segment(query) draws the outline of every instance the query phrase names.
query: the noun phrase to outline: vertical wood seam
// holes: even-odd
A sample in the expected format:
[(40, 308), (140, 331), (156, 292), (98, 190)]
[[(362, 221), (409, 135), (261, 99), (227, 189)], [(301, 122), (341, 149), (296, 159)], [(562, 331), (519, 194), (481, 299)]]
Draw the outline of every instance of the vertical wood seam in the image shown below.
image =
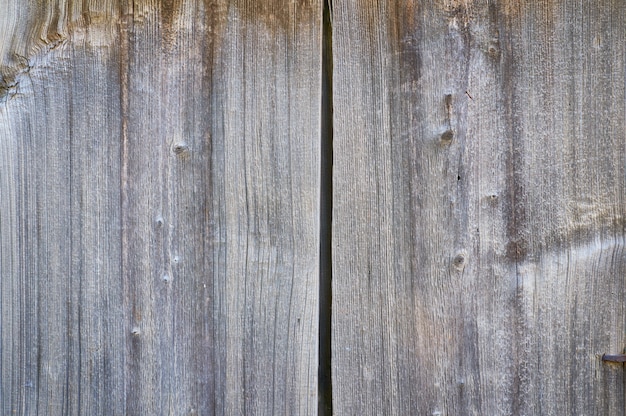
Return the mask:
[(332, 405), (332, 381), (331, 370), (332, 348), (331, 332), (332, 304), (332, 249), (331, 245), (332, 227), (332, 206), (333, 190), (332, 186), (333, 148), (333, 100), (332, 77), (333, 66), (332, 41), (332, 0), (324, 0), (323, 5), (322, 28), (322, 67), (321, 122), (320, 199), (320, 224), (319, 311), (319, 351), (318, 398), (319, 402), (318, 415), (324, 416), (333, 414)]

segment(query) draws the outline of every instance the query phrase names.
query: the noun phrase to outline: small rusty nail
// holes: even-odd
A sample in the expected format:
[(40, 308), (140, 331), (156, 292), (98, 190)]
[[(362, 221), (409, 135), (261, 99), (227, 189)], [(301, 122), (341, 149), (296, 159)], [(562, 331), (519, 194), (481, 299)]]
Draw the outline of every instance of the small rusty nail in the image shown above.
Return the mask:
[(626, 362), (626, 354), (603, 354), (602, 359), (603, 361), (616, 362), (622, 363)]

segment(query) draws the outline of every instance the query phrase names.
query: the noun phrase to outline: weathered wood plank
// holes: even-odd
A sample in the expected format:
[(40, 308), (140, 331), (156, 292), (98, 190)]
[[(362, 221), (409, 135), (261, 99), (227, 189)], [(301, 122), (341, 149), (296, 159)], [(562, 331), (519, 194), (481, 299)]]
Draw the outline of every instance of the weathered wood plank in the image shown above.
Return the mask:
[(0, 38), (3, 48), (0, 93), (1, 200), (0, 205), (0, 270), (2, 359), (0, 393), (0, 414), (124, 414), (124, 334), (120, 253), (120, 144), (119, 137), (120, 115), (118, 109), (120, 88), (115, 52), (96, 41), (110, 42), (110, 27), (96, 25), (91, 29), (103, 32), (90, 40), (85, 27), (52, 23), (59, 18), (39, 10), (40, 15), (26, 15), (26, 3), (0, 18), (3, 26), (17, 22), (13, 36)]
[(217, 378), (225, 381), (217, 386), (217, 407), (226, 414), (311, 414), (317, 411), (318, 323), (319, 213), (321, 21), (321, 3), (316, 1), (277, 2), (240, 2), (240, 6), (230, 8), (222, 45), (215, 65), (216, 127), (213, 133), (213, 162), (219, 175), (214, 175), (212, 210), (216, 213), (214, 263), (216, 303)]
[(0, 38), (0, 179), (1, 362), (0, 405), (2, 414), (311, 414), (317, 410), (317, 348), (321, 3), (190, 1), (23, 2), (9, 7), (0, 24), (7, 36)]
[(625, 122), (626, 4), (618, 1), (404, 1), (378, 2), (339, 0), (333, 2), (334, 104), (333, 325), (333, 403), (336, 414), (479, 414), (622, 414), (624, 407), (624, 368), (599, 361), (604, 352), (621, 352), (625, 345), (625, 169), (626, 151)]

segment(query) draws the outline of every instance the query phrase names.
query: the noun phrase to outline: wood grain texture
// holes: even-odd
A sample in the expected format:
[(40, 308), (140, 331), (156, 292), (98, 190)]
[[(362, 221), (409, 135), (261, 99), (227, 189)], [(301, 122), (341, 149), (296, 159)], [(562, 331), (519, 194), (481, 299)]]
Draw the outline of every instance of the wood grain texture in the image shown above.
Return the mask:
[(209, 1), (30, 1), (7, 3), (7, 13), (0, 17), (0, 268), (0, 373), (0, 414), (313, 414), (317, 408), (319, 161), (321, 34), (321, 4), (316, 1), (283, 2)]
[(402, 1), (380, 2), (337, 0), (333, 2), (334, 104), (333, 318), (333, 404), (336, 414), (503, 415), (622, 415), (625, 403), (623, 367), (600, 362), (603, 352), (622, 352), (625, 345), (625, 173), (626, 151), (625, 120), (626, 4), (618, 1)]

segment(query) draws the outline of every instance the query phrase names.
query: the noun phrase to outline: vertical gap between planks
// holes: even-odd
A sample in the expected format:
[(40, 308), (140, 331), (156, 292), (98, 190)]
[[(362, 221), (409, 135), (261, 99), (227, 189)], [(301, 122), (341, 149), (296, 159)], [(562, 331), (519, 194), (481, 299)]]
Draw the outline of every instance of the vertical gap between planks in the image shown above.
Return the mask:
[(319, 400), (318, 415), (323, 416), (332, 415), (331, 337), (332, 273), (331, 250), (332, 213), (333, 121), (333, 106), (332, 73), (333, 69), (331, 16), (332, 0), (324, 0), (322, 32), (322, 83), (321, 106), (321, 152), (320, 203), (320, 262), (319, 325), (319, 369), (318, 380)]

